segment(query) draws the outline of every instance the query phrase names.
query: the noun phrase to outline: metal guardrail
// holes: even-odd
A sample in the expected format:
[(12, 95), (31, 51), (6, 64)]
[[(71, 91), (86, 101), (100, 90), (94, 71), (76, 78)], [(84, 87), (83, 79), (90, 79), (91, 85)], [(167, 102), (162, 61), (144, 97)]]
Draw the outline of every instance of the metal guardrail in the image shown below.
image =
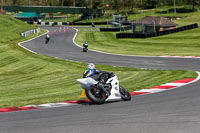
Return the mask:
[(29, 30), (25, 32), (21, 33), (21, 36), (26, 37), (32, 34), (35, 34), (40, 32), (40, 28), (36, 29)]

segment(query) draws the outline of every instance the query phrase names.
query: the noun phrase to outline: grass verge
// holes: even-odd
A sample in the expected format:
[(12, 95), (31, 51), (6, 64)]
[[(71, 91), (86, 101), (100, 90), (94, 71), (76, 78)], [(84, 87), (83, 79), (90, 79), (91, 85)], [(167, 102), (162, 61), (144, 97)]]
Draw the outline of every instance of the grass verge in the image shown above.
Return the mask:
[[(77, 44), (82, 45), (83, 41), (88, 41), (90, 50), (91, 49), (112, 53), (121, 54), (135, 55), (154, 56), (167, 55), (188, 56), (200, 56), (200, 37), (199, 39), (200, 33), (200, 28), (180, 32), (166, 35), (157, 37), (142, 39), (135, 38), (131, 39), (116, 39), (116, 33), (118, 32), (100, 32), (96, 31), (90, 32), (84, 32), (85, 29), (79, 29), (78, 35), (77, 36), (75, 40)], [(180, 26), (196, 23), (200, 22), (200, 11), (196, 12), (188, 13), (183, 13), (185, 14), (180, 16), (184, 17), (180, 19), (175, 21)], [(151, 14), (156, 15), (151, 12), (159, 11), (157, 10), (152, 10), (144, 12), (149, 15)], [(140, 16), (137, 17), (141, 17), (142, 13)]]

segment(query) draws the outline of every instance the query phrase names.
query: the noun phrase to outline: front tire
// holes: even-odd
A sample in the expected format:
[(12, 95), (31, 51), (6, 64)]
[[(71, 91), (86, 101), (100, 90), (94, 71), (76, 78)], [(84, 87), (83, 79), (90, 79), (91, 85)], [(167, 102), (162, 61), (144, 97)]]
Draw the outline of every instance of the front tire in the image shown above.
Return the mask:
[(121, 86), (120, 85), (119, 90), (121, 95), (121, 99), (125, 101), (130, 101), (131, 100), (131, 96), (129, 92), (127, 91), (126, 90), (126, 89)]
[(97, 89), (93, 88), (89, 88), (91, 89), (86, 89), (85, 91), (86, 95), (92, 102), (97, 104), (101, 104), (105, 103), (106, 98), (106, 94), (105, 93), (101, 93), (97, 95), (95, 91)]

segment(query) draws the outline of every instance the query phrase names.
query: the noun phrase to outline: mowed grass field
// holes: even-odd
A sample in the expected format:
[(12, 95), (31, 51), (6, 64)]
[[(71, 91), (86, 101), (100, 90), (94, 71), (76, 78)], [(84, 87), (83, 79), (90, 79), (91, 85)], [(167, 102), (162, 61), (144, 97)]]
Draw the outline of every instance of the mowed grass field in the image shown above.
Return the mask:
[[(121, 54), (135, 55), (154, 56), (167, 55), (188, 56), (200, 56), (200, 28), (195, 28), (197, 29), (188, 30), (181, 32), (166, 35), (157, 37), (142, 39), (135, 38), (131, 39), (116, 39), (116, 33), (118, 32), (100, 32), (96, 31), (86, 32), (80, 32), (86, 30), (88, 29), (79, 29), (79, 31), (75, 41), (81, 46), (84, 41), (88, 41), (90, 50), (91, 49), (107, 52)], [(177, 26), (181, 26), (200, 22), (200, 11), (197, 12), (187, 13), (180, 13), (176, 16), (180, 16), (184, 18), (182, 18), (175, 21), (173, 21), (179, 25)], [(155, 14), (158, 10), (154, 9), (156, 10), (145, 11), (146, 15)], [(144, 17), (144, 12), (143, 14), (138, 14), (134, 16), (138, 18)], [(161, 15), (162, 14), (158, 14), (156, 15)]]
[[(25, 31), (36, 27), (32, 25), (28, 25), (25, 23), (5, 15), (0, 15), (0, 108), (7, 107), (18, 107), (26, 105), (35, 104), (39, 104), (53, 102), (57, 102), (73, 100), (79, 99), (82, 90), (76, 81), (76, 79), (81, 78), (86, 66), (86, 63), (80, 63), (67, 61), (46, 56), (33, 54), (18, 46), (17, 43), (28, 39), (20, 36), (20, 33)], [(126, 88), (130, 91), (146, 88), (158, 85), (172, 81), (187, 78), (194, 78), (198, 75), (195, 72), (182, 70), (171, 71), (167, 70), (146, 70), (130, 68), (122, 67), (116, 67), (101, 65), (96, 64), (96, 67), (101, 70), (108, 71), (116, 73), (120, 80), (120, 84)], [(93, 34), (94, 39), (98, 37)], [(89, 38), (92, 39), (91, 35)]]

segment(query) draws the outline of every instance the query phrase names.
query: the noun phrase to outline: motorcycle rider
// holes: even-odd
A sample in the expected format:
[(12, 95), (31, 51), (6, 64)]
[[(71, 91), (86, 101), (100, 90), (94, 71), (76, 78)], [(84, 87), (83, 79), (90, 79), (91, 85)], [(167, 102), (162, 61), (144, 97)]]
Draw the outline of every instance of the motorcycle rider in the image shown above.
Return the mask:
[(46, 39), (47, 44), (48, 43), (50, 39), (50, 38), (49, 34), (47, 34), (45, 39)]
[(108, 78), (108, 76), (101, 76), (104, 75), (109, 75), (109, 73), (104, 71), (100, 71), (96, 69), (95, 70), (95, 65), (92, 63), (88, 63), (87, 66), (87, 70), (84, 72), (83, 77), (83, 78), (87, 78), (90, 77), (97, 81), (100, 81), (96, 84), (107, 94), (105, 95), (110, 95), (110, 92), (105, 88), (104, 88), (103, 84), (105, 84)]
[(83, 45), (83, 47), (87, 49), (88, 45), (88, 42), (86, 40)]

